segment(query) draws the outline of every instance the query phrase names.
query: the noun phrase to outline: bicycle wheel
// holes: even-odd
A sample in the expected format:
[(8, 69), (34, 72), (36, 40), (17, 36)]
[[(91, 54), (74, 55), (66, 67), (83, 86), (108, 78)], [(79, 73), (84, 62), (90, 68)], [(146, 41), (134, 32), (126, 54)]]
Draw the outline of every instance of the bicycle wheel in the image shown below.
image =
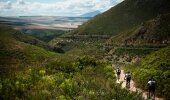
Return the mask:
[(118, 75), (117, 77), (118, 81), (120, 79), (120, 75)]
[(150, 99), (150, 92), (148, 90), (147, 95), (147, 99)]
[(128, 88), (130, 88), (130, 82), (128, 82)]
[(153, 91), (151, 93), (151, 100), (155, 100), (155, 95)]

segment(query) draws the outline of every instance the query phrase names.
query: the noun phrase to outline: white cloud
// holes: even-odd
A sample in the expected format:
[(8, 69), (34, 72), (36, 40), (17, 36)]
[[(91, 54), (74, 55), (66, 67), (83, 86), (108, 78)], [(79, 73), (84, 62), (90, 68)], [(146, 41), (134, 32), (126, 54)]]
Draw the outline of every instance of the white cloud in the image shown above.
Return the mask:
[(107, 10), (116, 4), (124, 0), (62, 0), (57, 2), (51, 3), (34, 2), (30, 2), (27, 0), (27, 2), (23, 0), (17, 0), (16, 2), (12, 3), (10, 1), (6, 2), (0, 2), (0, 16), (7, 15), (17, 16), (24, 15), (48, 15), (65, 16), (75, 16), (80, 15), (84, 13), (94, 11), (96, 10), (103, 11)]
[(12, 5), (13, 4), (9, 1), (5, 2), (3, 2), (1, 3), (0, 1), (0, 9), (11, 9)]

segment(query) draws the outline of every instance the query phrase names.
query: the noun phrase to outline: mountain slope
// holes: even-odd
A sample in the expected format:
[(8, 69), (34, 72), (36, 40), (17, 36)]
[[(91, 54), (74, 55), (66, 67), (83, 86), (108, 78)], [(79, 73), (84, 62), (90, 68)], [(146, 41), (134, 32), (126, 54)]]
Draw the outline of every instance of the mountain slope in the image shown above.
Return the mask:
[(135, 66), (129, 68), (134, 71), (130, 71), (133, 72), (133, 78), (136, 82), (136, 86), (140, 87), (141, 88), (146, 89), (146, 84), (149, 79), (149, 78), (153, 77), (156, 81), (156, 94), (160, 96), (162, 96), (167, 100), (170, 98), (170, 83), (169, 85), (170, 79), (170, 47), (166, 47), (166, 48), (161, 49), (158, 51), (154, 52), (151, 54), (146, 56), (142, 61), (140, 66), (137, 67)]
[[(125, 99), (138, 100), (136, 99), (143, 100), (139, 93), (132, 93), (125, 89), (121, 89), (120, 85), (114, 84), (116, 79), (114, 75), (113, 68), (109, 63), (97, 60), (91, 57), (86, 56), (84, 57), (80, 56), (74, 61), (70, 62), (65, 59), (74, 59), (77, 57), (75, 56), (70, 57), (66, 55), (61, 55), (65, 58), (63, 60), (55, 53), (50, 52), (42, 48), (22, 42), (16, 38), (11, 34), (16, 31), (8, 27), (0, 27), (0, 86), (0, 99), (3, 100), (27, 99), (36, 100), (46, 100), (51, 99), (64, 100), (71, 99), (69, 100), (75, 99), (77, 100), (82, 99), (99, 100), (97, 99), (107, 100), (114, 99), (127, 100)], [(78, 56), (77, 52), (74, 53)]]
[(14, 32), (12, 35), (16, 40), (26, 43), (40, 47), (48, 50), (51, 50), (50, 46), (46, 43), (45, 42), (33, 37), (22, 33), (18, 31)]
[(144, 23), (140, 25), (129, 30), (130, 31), (122, 32), (122, 33), (117, 35), (110, 39), (109, 44), (128, 45), (150, 45), (148, 44), (157, 45), (165, 45), (170, 44), (170, 13), (167, 14), (161, 15), (160, 15), (155, 18)]
[(76, 30), (73, 32), (76, 34), (110, 34), (115, 35), (121, 32), (125, 31), (138, 25), (157, 16), (159, 14), (161, 14), (168, 13), (170, 9), (169, 4), (170, 6), (170, 1), (168, 0), (126, 0), (121, 3), (107, 11), (106, 12), (95, 17), (81, 26)]
[[(13, 33), (17, 32), (9, 27), (4, 26), (0, 26), (0, 74), (1, 72), (0, 76), (2, 77), (7, 75), (10, 73), (10, 75), (14, 75), (11, 72), (16, 72), (20, 70), (21, 70), (33, 65), (36, 66), (44, 66), (43, 64), (48, 61), (48, 60), (53, 58), (56, 54), (39, 47), (34, 45), (29, 44), (29, 43), (23, 43), (24, 37), (22, 37), (22, 40), (16, 38)], [(27, 37), (24, 38), (27, 39)], [(29, 37), (28, 39), (30, 39)]]

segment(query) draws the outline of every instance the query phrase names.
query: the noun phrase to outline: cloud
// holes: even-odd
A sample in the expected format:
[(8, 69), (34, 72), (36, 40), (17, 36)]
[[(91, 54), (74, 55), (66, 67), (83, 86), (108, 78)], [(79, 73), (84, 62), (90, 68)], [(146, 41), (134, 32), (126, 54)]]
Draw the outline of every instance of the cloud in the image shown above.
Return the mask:
[(3, 2), (1, 3), (0, 1), (0, 9), (11, 9), (12, 7), (12, 3), (9, 1), (5, 2)]
[(45, 15), (66, 16), (77, 16), (87, 12), (90, 12), (98, 10), (102, 12), (107, 10), (118, 3), (124, 0), (59, 0), (55, 2), (51, 3), (38, 2), (32, 1), (33, 2), (26, 0), (28, 1), (22, 0), (18, 0), (15, 2), (11, 3), (10, 1), (6, 2), (0, 2), (0, 15), (1, 17), (3, 13), (4, 14), (10, 16), (11, 14), (11, 16), (30, 15)]
[(17, 4), (21, 5), (25, 5), (26, 4), (25, 1), (21, 0), (17, 0)]

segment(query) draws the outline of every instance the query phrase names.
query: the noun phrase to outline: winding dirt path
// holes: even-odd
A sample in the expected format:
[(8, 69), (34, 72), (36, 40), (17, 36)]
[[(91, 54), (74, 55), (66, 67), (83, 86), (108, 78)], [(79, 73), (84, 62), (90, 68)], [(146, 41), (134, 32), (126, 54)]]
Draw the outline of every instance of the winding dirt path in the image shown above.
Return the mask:
[[(142, 94), (143, 98), (146, 100), (147, 98), (147, 92), (135, 87), (135, 84), (133, 80), (131, 80), (130, 86), (129, 90), (133, 92), (143, 93)], [(121, 82), (122, 84), (122, 88), (124, 88), (126, 87), (126, 83), (124, 79), (125, 74), (124, 71), (125, 70), (121, 70), (120, 78), (119, 82), (117, 79), (116, 83), (120, 84)], [(161, 98), (155, 97), (155, 100), (164, 100)], [(115, 73), (116, 75), (116, 72)], [(122, 82), (123, 82), (124, 83), (122, 83)]]

